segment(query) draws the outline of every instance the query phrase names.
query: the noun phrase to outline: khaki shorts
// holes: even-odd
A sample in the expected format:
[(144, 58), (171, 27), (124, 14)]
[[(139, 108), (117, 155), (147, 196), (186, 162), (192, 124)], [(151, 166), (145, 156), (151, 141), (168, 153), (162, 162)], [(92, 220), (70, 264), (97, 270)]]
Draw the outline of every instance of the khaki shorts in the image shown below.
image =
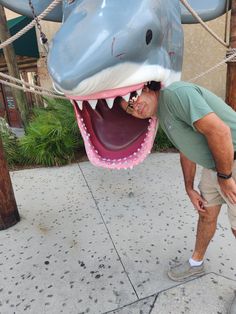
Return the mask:
[[(236, 230), (236, 205), (231, 204), (227, 198), (225, 197), (221, 191), (219, 184), (218, 185), (217, 175), (215, 171), (209, 169), (203, 168), (202, 173), (201, 179), (199, 185), (199, 189), (203, 197), (208, 203), (205, 207), (209, 207), (217, 205), (227, 204), (228, 210), (228, 215), (229, 219), (232, 229)], [(234, 161), (233, 170), (233, 177), (236, 182), (236, 161)]]

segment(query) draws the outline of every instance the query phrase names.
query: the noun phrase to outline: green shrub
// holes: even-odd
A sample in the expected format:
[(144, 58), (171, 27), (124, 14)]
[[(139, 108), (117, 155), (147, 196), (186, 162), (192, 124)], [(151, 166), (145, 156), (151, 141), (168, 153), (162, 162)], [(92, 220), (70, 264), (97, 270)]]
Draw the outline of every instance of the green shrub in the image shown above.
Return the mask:
[(155, 151), (161, 151), (174, 148), (174, 146), (170, 141), (160, 126), (159, 126), (157, 134), (154, 142), (153, 149)]
[(19, 147), (19, 142), (16, 136), (15, 135), (11, 130), (5, 119), (4, 119), (0, 117), (0, 134), (2, 139), (5, 156), (6, 159), (9, 166), (12, 166), (21, 162), (21, 159)]
[(20, 141), (21, 152), (24, 157), (24, 162), (26, 163), (49, 166), (61, 165), (69, 163), (73, 160), (76, 149), (82, 144), (82, 140), (78, 128), (75, 118), (73, 108), (69, 101), (59, 101), (46, 99), (47, 103), (47, 108), (35, 109), (34, 111), (32, 120), (26, 129), (26, 133), (25, 137), (21, 138)]

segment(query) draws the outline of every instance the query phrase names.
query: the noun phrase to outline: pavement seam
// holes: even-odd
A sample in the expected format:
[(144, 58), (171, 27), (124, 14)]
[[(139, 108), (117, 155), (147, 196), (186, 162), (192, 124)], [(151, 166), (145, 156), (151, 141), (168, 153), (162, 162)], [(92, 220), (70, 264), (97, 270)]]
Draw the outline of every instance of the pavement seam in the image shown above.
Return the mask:
[(94, 196), (86, 178), (82, 169), (79, 163), (78, 166), (81, 172), (87, 186), (90, 193), (101, 218), (104, 225), (109, 236), (116, 253), (124, 271), (133, 290), (137, 298), (136, 302), (140, 300), (137, 292), (129, 276), (127, 271), (126, 270), (124, 265), (113, 240), (110, 232), (106, 224), (102, 214), (100, 210), (97, 202)]
[(153, 307), (157, 296), (155, 295), (157, 294), (152, 294), (152, 295), (142, 298), (136, 301), (130, 303), (123, 306), (122, 307), (107, 311), (108, 312), (101, 313), (104, 314), (109, 314), (115, 312), (113, 311), (118, 311), (123, 309), (136, 303), (147, 299), (155, 296), (155, 298), (151, 306), (152, 307)]
[(186, 281), (180, 282), (179, 283), (175, 285), (157, 292), (149, 296), (147, 296), (143, 298), (133, 302), (125, 305), (119, 308), (111, 310), (112, 311), (105, 312), (102, 314), (107, 314), (111, 313), (115, 311), (121, 310), (126, 307), (130, 306), (136, 303), (149, 298), (153, 296), (155, 296), (154, 300), (151, 306), (150, 306), (151, 308), (148, 314), (152, 314), (155, 304), (160, 294), (162, 294), (162, 293), (182, 285), (206, 276), (213, 274), (217, 276), (222, 277), (231, 281), (236, 282), (236, 280), (232, 279), (214, 272), (209, 272), (197, 277), (191, 279)]
[(159, 291), (156, 295), (154, 300), (151, 306), (150, 310), (148, 314), (151, 314), (154, 308), (156, 302), (159, 295)]
[(160, 291), (159, 290), (154, 301), (152, 308), (148, 314), (151, 314), (157, 300), (158, 296), (162, 293), (177, 287), (188, 283), (198, 279), (212, 274), (216, 275), (220, 277), (222, 277), (231, 281), (236, 282), (236, 280), (232, 279), (227, 277), (214, 272), (210, 272), (206, 273), (200, 276), (193, 278), (189, 280), (180, 282), (177, 284), (173, 286)]
[(224, 275), (219, 274), (214, 272), (209, 272), (211, 273), (223, 278), (224, 278), (231, 281), (236, 282), (236, 279), (233, 279), (228, 277)]

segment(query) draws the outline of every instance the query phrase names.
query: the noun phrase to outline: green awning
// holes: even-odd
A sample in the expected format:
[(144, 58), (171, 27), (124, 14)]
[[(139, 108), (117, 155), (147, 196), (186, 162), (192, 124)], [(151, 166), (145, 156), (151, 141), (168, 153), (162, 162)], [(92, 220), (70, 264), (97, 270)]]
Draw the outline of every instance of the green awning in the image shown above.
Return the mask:
[[(13, 44), (15, 51), (16, 55), (20, 56), (24, 56), (36, 58), (39, 58), (39, 55), (38, 46), (35, 28), (32, 28), (32, 29), (15, 41)], [(21, 16), (10, 20), (8, 20), (7, 24), (11, 35), (15, 34), (27, 25), (32, 21), (32, 19), (24, 16)], [(0, 50), (0, 53), (2, 53), (2, 50)]]

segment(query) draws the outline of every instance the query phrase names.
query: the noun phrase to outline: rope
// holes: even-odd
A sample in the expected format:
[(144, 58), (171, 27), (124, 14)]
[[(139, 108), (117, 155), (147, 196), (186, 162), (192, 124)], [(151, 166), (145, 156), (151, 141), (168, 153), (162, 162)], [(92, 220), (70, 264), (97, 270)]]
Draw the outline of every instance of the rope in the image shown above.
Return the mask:
[[(0, 72), (0, 76), (7, 78), (12, 80), (30, 87), (36, 88), (38, 90), (32, 90), (28, 88), (19, 86), (20, 85), (13, 84), (0, 79), (0, 83), (23, 90), (28, 92), (50, 97), (54, 98), (63, 99), (67, 99), (66, 97), (57, 95), (53, 93), (53, 92), (43, 88), (42, 87), (33, 85), (24, 81), (19, 80), (15, 78), (13, 78), (7, 75)], [(227, 57), (223, 60), (217, 64), (206, 71), (187, 81), (192, 82), (193, 82), (206, 75), (228, 62), (236, 62), (236, 49), (229, 49), (227, 53)], [(40, 90), (42, 91), (40, 93), (39, 89)]]
[[(66, 97), (57, 95), (53, 92), (36, 85), (31, 84), (27, 82), (17, 79), (5, 74), (0, 72), (0, 76), (4, 78), (8, 79), (29, 87), (34, 88), (34, 90), (11, 83), (0, 79), (0, 83), (19, 89), (25, 91), (36, 94), (55, 98), (60, 99), (67, 99)], [(189, 80), (189, 82), (193, 82), (202, 77), (213, 71), (227, 62), (236, 62), (236, 53), (235, 49), (230, 49), (227, 53), (227, 57), (223, 60), (217, 64), (206, 71)], [(223, 45), (228, 48), (229, 45), (216, 35), (206, 24), (200, 17), (192, 8), (188, 3), (187, 0), (180, 0), (181, 2), (187, 9), (199, 22), (215, 39)], [(16, 34), (1, 44), (0, 45), (0, 50), (10, 44), (23, 35), (29, 30), (34, 27), (37, 22), (34, 20), (20, 31)], [(38, 17), (38, 21), (42, 19), (59, 4), (63, 0), (54, 0), (45, 11), (41, 13)]]
[(5, 81), (0, 79), (0, 83), (11, 87), (32, 93), (44, 96), (46, 96), (58, 99), (67, 99), (66, 97), (53, 94), (53, 93), (42, 92), (35, 90), (34, 91), (28, 88), (22, 87), (18, 85)]
[[(23, 35), (36, 25), (36, 21), (34, 18), (34, 20), (21, 30), (10, 38), (8, 39), (4, 42), (0, 44), (0, 49), (2, 49), (8, 45), (12, 43)], [(62, 0), (54, 0), (47, 8), (47, 9), (38, 16), (38, 21), (42, 20), (45, 16), (49, 14)]]
[[(14, 77), (8, 75), (4, 73), (0, 72), (0, 77), (4, 77), (2, 78), (7, 79), (11, 81), (19, 83), (19, 84), (34, 88), (34, 89), (39, 90), (44, 92), (49, 93), (56, 96), (58, 95), (53, 91), (46, 89), (40, 86), (29, 83), (23, 80), (18, 79)], [(16, 86), (18, 86), (17, 84)]]
[(201, 18), (194, 10), (189, 4), (187, 1), (188, 0), (180, 0), (181, 2), (186, 8), (196, 19), (203, 27), (204, 28), (219, 42), (224, 46), (228, 48), (230, 46), (224, 41), (211, 29), (210, 28)]
[[(236, 48), (232, 48), (228, 50), (226, 54), (226, 57), (230, 57), (234, 55), (236, 55)], [(231, 62), (236, 62), (236, 57), (235, 57), (231, 59)]]
[[(52, 92), (41, 87), (32, 85), (32, 84), (26, 82), (10, 77), (9, 79), (21, 82), (21, 84), (26, 84), (24, 85), (29, 86), (38, 89), (36, 90), (32, 90), (28, 88), (24, 87), (11, 83), (5, 81), (0, 79), (0, 83), (25, 91), (32, 93), (38, 94), (44, 96), (46, 96), (59, 99), (67, 99), (66, 97), (62, 96), (56, 95)], [(193, 82), (206, 75), (228, 62), (236, 62), (236, 50), (234, 49), (230, 49), (227, 54), (227, 57), (223, 60), (217, 64), (206, 71), (187, 81), (192, 82)], [(4, 76), (9, 77), (5, 73)], [(0, 76), (3, 76), (1, 72)], [(40, 90), (42, 91), (40, 93), (39, 89)]]
[[(228, 62), (236, 62), (236, 51), (235, 49), (231, 49), (230, 49), (228, 53), (229, 54), (231, 55), (230, 56), (225, 58), (225, 59), (220, 62), (206, 71), (189, 80), (189, 82), (193, 82), (202, 77), (213, 71), (219, 67), (223, 65)], [(230, 52), (232, 50), (231, 54)], [(235, 58), (235, 61), (232, 60), (234, 60)]]

